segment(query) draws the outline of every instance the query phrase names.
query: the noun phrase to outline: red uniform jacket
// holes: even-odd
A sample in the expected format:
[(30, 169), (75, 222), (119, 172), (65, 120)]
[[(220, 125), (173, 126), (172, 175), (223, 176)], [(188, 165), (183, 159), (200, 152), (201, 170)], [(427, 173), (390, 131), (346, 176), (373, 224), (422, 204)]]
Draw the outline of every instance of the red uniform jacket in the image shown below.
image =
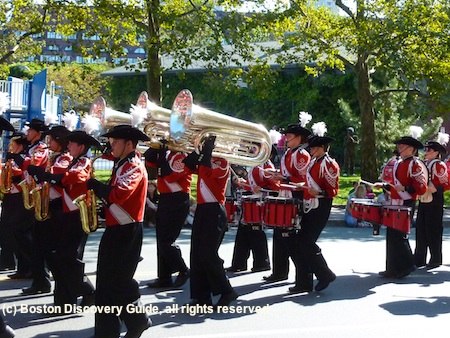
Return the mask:
[[(427, 191), (428, 177), (427, 169), (424, 163), (416, 158), (412, 156), (405, 159), (398, 159), (394, 168), (394, 185), (403, 185), (407, 194), (401, 194), (391, 187), (390, 191), (392, 200), (404, 200), (411, 199), (416, 200), (419, 195), (423, 195)], [(405, 195), (411, 195), (406, 198)]]
[(306, 175), (309, 163), (311, 159), (310, 155), (304, 148), (299, 147), (294, 149), (288, 149), (283, 156), (281, 160), (281, 174), (289, 179), (288, 180), (295, 183), (299, 183), (306, 182)]
[(270, 179), (270, 175), (267, 175), (265, 169), (270, 169), (275, 170), (274, 164), (269, 160), (262, 165), (253, 167), (248, 176), (248, 180), (247, 181), (249, 185), (247, 190), (250, 190), (258, 186), (262, 188), (277, 191), (279, 190), (279, 183), (274, 181)]
[(141, 157), (136, 152), (132, 152), (125, 158), (119, 161), (115, 164), (109, 184), (111, 188), (108, 198), (109, 205), (105, 207), (106, 215), (106, 226), (111, 227), (128, 224), (136, 222), (142, 222), (144, 215), (148, 181), (147, 172), (144, 162)]
[[(157, 184), (157, 188), (159, 193), (172, 193), (181, 191), (186, 193), (190, 193), (190, 187), (192, 176), (191, 172), (185, 165), (183, 161), (186, 156), (184, 153), (178, 152), (167, 151), (166, 158), (173, 173), (163, 177), (158, 177)], [(146, 164), (151, 167), (157, 167), (157, 162), (152, 162), (146, 161)]]
[(391, 184), (394, 184), (394, 170), (395, 164), (397, 161), (397, 157), (393, 157), (385, 164), (381, 170), (381, 174), (380, 177), (381, 181)]
[(429, 181), (437, 188), (442, 187), (444, 191), (450, 189), (450, 183), (446, 164), (442, 161), (436, 159), (436, 160), (427, 161), (426, 163), (429, 175)]
[[(62, 152), (64, 153), (52, 154), (49, 159), (49, 165), (48, 172), (55, 174), (64, 174), (73, 160), (73, 157), (67, 152)], [(50, 189), (50, 200), (62, 197), (64, 194), (64, 188), (60, 185), (52, 185)], [(66, 206), (63, 210), (67, 212), (69, 210)]]
[(221, 204), (225, 204), (225, 192), (230, 171), (229, 165), (228, 161), (222, 158), (213, 157), (211, 161), (211, 168), (200, 164), (198, 167), (197, 196), (197, 203), (200, 204), (217, 202)]
[[(340, 170), (339, 166), (335, 160), (331, 158), (328, 154), (326, 154), (319, 158), (311, 160), (311, 161), (308, 167), (307, 176), (307, 186), (315, 189), (322, 192), (318, 195), (329, 198), (332, 198), (337, 195), (339, 188), (339, 174)], [(309, 194), (307, 190), (305, 190), (304, 195), (304, 199), (310, 199), (316, 197)]]
[(78, 210), (78, 207), (73, 202), (74, 199), (87, 192), (87, 187), (86, 182), (91, 176), (92, 167), (91, 165), (91, 161), (87, 156), (82, 156), (75, 159), (65, 168), (53, 168), (55, 174), (64, 174), (61, 183), (64, 189), (62, 190), (63, 196), (63, 211), (68, 212)]

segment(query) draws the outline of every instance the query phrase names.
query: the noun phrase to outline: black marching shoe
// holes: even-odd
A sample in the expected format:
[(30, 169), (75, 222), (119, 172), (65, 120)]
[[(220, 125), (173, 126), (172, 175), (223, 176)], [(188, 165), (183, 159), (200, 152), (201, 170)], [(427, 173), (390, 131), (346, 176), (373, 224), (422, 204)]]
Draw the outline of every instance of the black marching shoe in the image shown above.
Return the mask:
[(232, 291), (222, 294), (217, 303), (216, 306), (228, 306), (234, 301), (238, 298), (239, 295), (235, 292), (237, 291), (232, 290)]
[(435, 263), (431, 262), (426, 265), (426, 269), (429, 270), (434, 269), (440, 266), (442, 264), (440, 263)]
[(147, 283), (147, 287), (152, 288), (164, 288), (173, 287), (174, 285), (171, 279), (159, 279), (159, 278)]
[(397, 273), (395, 277), (396, 278), (400, 279), (405, 277), (416, 270), (416, 266), (414, 264), (413, 266), (406, 269)]
[(95, 292), (91, 292), (93, 293), (87, 294), (82, 296), (82, 299), (80, 303), (80, 306), (83, 307), (95, 305)]
[(315, 287), (315, 291), (321, 291), (327, 288), (331, 282), (333, 282), (336, 278), (336, 276), (333, 272), (327, 279), (323, 279), (318, 282)]
[(13, 329), (10, 326), (6, 325), (6, 327), (0, 333), (0, 338), (11, 338), (15, 337), (15, 333)]
[(396, 274), (390, 271), (386, 271), (388, 270), (384, 271), (380, 271), (378, 274), (380, 277), (385, 278), (395, 278), (396, 276)]
[(152, 326), (152, 322), (150, 318), (148, 318), (146, 323), (144, 323), (140, 326), (132, 329), (128, 331), (124, 337), (125, 338), (137, 338), (141, 337), (142, 333), (146, 330)]
[(27, 295), (33, 295), (38, 294), (49, 293), (51, 292), (51, 288), (50, 286), (42, 287), (30, 286), (32, 287), (24, 288), (22, 290), (22, 294)]
[(7, 275), (8, 278), (13, 279), (31, 279), (32, 275), (31, 273), (21, 273), (17, 272), (12, 274)]
[(184, 305), (186, 306), (212, 306), (212, 302), (211, 298), (207, 299), (190, 299), (192, 300), (188, 303)]
[(272, 274), (268, 276), (264, 276), (263, 279), (266, 283), (272, 283), (287, 280), (288, 278), (288, 276), (279, 276)]
[(308, 287), (298, 286), (296, 285), (292, 287), (289, 287), (288, 292), (290, 294), (307, 293), (312, 292), (312, 287)]
[(177, 276), (173, 284), (173, 286), (178, 288), (179, 287), (183, 286), (186, 283), (190, 276), (190, 271), (189, 269), (185, 271), (180, 271)]
[(242, 272), (247, 270), (247, 268), (240, 268), (232, 266), (225, 268), (225, 272)]
[(271, 267), (270, 266), (266, 266), (264, 267), (254, 267), (250, 270), (253, 272), (258, 272), (267, 271), (271, 270)]

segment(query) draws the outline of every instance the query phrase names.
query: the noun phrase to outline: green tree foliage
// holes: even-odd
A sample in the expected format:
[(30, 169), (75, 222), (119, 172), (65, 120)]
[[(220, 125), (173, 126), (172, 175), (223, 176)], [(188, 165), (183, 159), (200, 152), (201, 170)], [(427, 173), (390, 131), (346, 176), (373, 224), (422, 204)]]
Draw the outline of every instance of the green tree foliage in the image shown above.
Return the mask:
[[(386, 107), (386, 100), (397, 100), (392, 95), (400, 93), (407, 93), (401, 108), (407, 110), (418, 106), (432, 116), (439, 115), (448, 100), (448, 95), (442, 95), (448, 87), (449, 57), (448, 40), (450, 3), (444, 0), (414, 0), (392, 1), (377, 0), (373, 1), (355, 0), (356, 9), (352, 10), (340, 0), (335, 1), (345, 15), (335, 15), (326, 9), (312, 6), (314, 1), (292, 0), (287, 6), (285, 1), (274, 1), (277, 5), (277, 10), (262, 12), (253, 16), (241, 16), (244, 22), (235, 29), (236, 35), (234, 42), (239, 41), (238, 46), (242, 46), (243, 41), (248, 41), (253, 21), (258, 21), (258, 32), (264, 31), (278, 42), (275, 48), (265, 48), (267, 55), (273, 55), (279, 64), (307, 64), (307, 72), (315, 75), (329, 67), (355, 73), (355, 85), (358, 102), (357, 112), (362, 130), (361, 143), (362, 177), (374, 180), (377, 176), (377, 136), (376, 131), (377, 117), (385, 114), (389, 116), (389, 111), (377, 111)], [(381, 81), (376, 84), (372, 83), (373, 78), (378, 72), (383, 73), (387, 81)], [(388, 128), (395, 134), (396, 123), (389, 123)], [(420, 111), (411, 111), (413, 117), (423, 116)], [(405, 114), (397, 111), (399, 119)]]
[(52, 6), (52, 1), (39, 2), (31, 0), (0, 0), (0, 64), (11, 63), (15, 61), (21, 60), (26, 57), (35, 55), (40, 53), (42, 47), (42, 43), (38, 38), (39, 35), (46, 32), (50, 21), (50, 14)]

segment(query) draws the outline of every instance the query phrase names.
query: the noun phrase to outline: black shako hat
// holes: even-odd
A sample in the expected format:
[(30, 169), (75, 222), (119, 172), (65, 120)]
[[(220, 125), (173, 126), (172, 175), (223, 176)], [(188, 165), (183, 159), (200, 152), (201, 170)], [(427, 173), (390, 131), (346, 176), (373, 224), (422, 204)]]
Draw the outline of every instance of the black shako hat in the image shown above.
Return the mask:
[(11, 140), (10, 141), (10, 142), (13, 141), (24, 146), (25, 147), (29, 145), (29, 141), (27, 140), (26, 136), (23, 132), (15, 131), (14, 133), (9, 136), (6, 137)]
[(4, 118), (0, 116), (0, 133), (5, 130), (8, 131), (14, 132), (15, 130), (15, 129), (11, 124), (9, 121)]
[(447, 154), (447, 150), (446, 149), (443, 145), (436, 141), (429, 141), (423, 146), (426, 148), (430, 148), (436, 151), (437, 151), (443, 155), (441, 156), (445, 156)]
[(107, 133), (102, 135), (102, 137), (109, 137), (117, 139), (122, 139), (136, 141), (150, 141), (150, 138), (148, 136), (138, 129), (129, 125), (117, 125), (107, 132)]
[(317, 147), (325, 145), (330, 143), (334, 141), (334, 138), (327, 136), (323, 136), (311, 135), (307, 140), (308, 146), (311, 147)]
[(418, 140), (417, 139), (410, 136), (404, 136), (394, 142), (394, 144), (402, 144), (411, 146), (416, 149), (423, 149), (424, 145)]
[(289, 133), (297, 135), (300, 135), (308, 137), (310, 134), (311, 136), (311, 131), (303, 127), (299, 124), (289, 124), (282, 132), (283, 134), (287, 134)]
[(58, 141), (62, 141), (62, 140), (66, 141), (65, 139), (70, 133), (70, 132), (65, 126), (59, 125), (55, 125), (52, 127), (47, 131), (43, 132), (44, 135), (49, 135), (54, 139)]
[(70, 142), (74, 142), (80, 144), (87, 145), (85, 146), (90, 147), (92, 146), (101, 149), (102, 147), (99, 141), (85, 132), (80, 130), (76, 130), (71, 132), (64, 138), (65, 141)]
[(46, 126), (44, 121), (36, 118), (34, 118), (30, 121), (25, 123), (25, 125), (29, 127), (31, 129), (35, 130), (39, 132), (44, 132), (48, 130), (48, 126)]

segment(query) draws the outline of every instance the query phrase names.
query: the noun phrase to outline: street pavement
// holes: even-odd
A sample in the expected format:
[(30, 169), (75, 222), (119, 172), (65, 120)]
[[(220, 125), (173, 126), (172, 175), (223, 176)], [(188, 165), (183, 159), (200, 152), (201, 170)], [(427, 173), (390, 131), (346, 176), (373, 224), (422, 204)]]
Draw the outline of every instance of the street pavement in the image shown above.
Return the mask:
[[(153, 325), (141, 337), (317, 337), (421, 337), (428, 335), (445, 336), (450, 319), (450, 230), (447, 226), (444, 231), (444, 265), (431, 271), (420, 269), (401, 280), (385, 279), (378, 277), (378, 271), (384, 270), (385, 254), (385, 230), (378, 236), (372, 236), (371, 228), (345, 228), (330, 221), (318, 242), (330, 267), (337, 275), (337, 279), (325, 291), (296, 295), (288, 295), (287, 291), (294, 279), (294, 270), (292, 262), (288, 281), (264, 285), (261, 278), (270, 272), (229, 274), (231, 283), (240, 295), (239, 300), (227, 309), (232, 313), (183, 313), (180, 307), (189, 301), (189, 283), (179, 290), (153, 290), (146, 287), (145, 283), (156, 276), (156, 249), (154, 229), (146, 229), (142, 255), (144, 259), (139, 265), (135, 277), (140, 283), (144, 309), (151, 314)], [(1, 309), (10, 326), (14, 328), (19, 338), (37, 337), (87, 338), (93, 335), (94, 315), (92, 309), (78, 314), (55, 317), (31, 312), (44, 310), (53, 303), (51, 294), (32, 296), (21, 296), (21, 288), (29, 286), (30, 281), (14, 281), (7, 278), (7, 273), (0, 273), (0, 293)], [(102, 230), (90, 235), (85, 252), (86, 270), (91, 280), (95, 281), (96, 257)], [(230, 266), (236, 229), (231, 227), (225, 237), (219, 252), (226, 266)], [(190, 229), (183, 229), (178, 242), (186, 260), (189, 256)], [(414, 249), (414, 228), (411, 234), (411, 245)], [(271, 249), (271, 230), (267, 230)]]

